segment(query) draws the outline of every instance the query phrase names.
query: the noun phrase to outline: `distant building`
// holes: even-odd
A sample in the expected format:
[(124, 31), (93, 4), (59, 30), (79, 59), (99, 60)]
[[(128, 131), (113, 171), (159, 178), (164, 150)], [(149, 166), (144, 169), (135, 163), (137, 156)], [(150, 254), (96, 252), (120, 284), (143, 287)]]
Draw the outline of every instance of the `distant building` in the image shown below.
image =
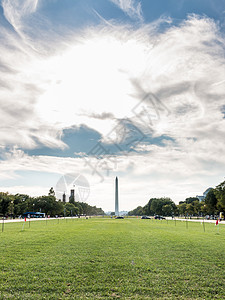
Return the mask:
[(124, 216), (128, 215), (128, 211), (120, 211), (119, 214), (120, 216)]
[(206, 197), (202, 195), (202, 196), (197, 195), (196, 198), (198, 198), (200, 202), (204, 200), (205, 198)]
[(206, 196), (210, 190), (214, 189), (210, 187), (210, 188), (207, 189), (203, 194), (204, 197), (206, 197)]
[(204, 200), (206, 197), (209, 191), (213, 189), (214, 188), (209, 187), (211, 188), (209, 188), (203, 193), (204, 194), (199, 196), (198, 194), (196, 197), (197, 198), (198, 198), (200, 202)]
[(73, 198), (75, 198), (75, 190), (73, 189), (71, 189), (71, 193), (70, 197)]
[(72, 203), (76, 202), (75, 201), (75, 190), (73, 189), (71, 189), (71, 193), (69, 198), (69, 202)]
[(63, 201), (65, 204), (66, 200), (66, 195), (64, 191), (63, 197)]

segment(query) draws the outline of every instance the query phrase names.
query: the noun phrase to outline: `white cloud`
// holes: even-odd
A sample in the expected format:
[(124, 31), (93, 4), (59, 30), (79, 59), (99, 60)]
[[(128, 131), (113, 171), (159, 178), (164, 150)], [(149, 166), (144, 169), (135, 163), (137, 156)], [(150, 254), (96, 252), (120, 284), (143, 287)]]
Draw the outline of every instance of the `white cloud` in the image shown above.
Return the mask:
[[(179, 26), (170, 28), (164, 33), (159, 34), (156, 30), (155, 24), (146, 25), (136, 30), (122, 26), (106, 26), (84, 30), (82, 37), (70, 38), (66, 47), (57, 42), (58, 52), (45, 56), (33, 50), (11, 33), (3, 28), (2, 35), (4, 42), (0, 47), (2, 55), (0, 64), (2, 77), (1, 83), (3, 87), (0, 92), (0, 108), (2, 112), (4, 126), (0, 139), (2, 145), (15, 144), (19, 146), (31, 148), (40, 143), (50, 146), (65, 147), (60, 141), (60, 135), (63, 128), (84, 123), (88, 126), (98, 131), (104, 136), (114, 127), (114, 119), (130, 118), (147, 133), (149, 129), (149, 119), (140, 119), (140, 112), (135, 119), (133, 108), (145, 97), (150, 103), (153, 94), (164, 106), (164, 109), (156, 103), (144, 104), (153, 123), (152, 129), (155, 136), (162, 134), (167, 134), (175, 138), (182, 136), (199, 138), (200, 131), (205, 129), (210, 130), (208, 123), (212, 126), (222, 122), (222, 113), (218, 110), (223, 104), (224, 91), (223, 86), (224, 75), (223, 40), (215, 23), (210, 19), (193, 16)], [(115, 116), (111, 119), (93, 118), (93, 115), (107, 115)], [(16, 133), (11, 130), (16, 123), (18, 129)], [(196, 131), (197, 126), (202, 128)]]
[(140, 2), (136, 2), (136, 0), (109, 0), (115, 4), (129, 16), (129, 17), (137, 19), (141, 21), (143, 21), (143, 18), (141, 4)]
[(47, 195), (49, 191), (49, 187), (35, 185), (33, 186), (13, 185), (15, 186), (1, 186), (1, 192), (7, 192), (14, 195), (19, 193), (20, 194), (26, 194), (33, 197), (39, 197), (37, 196)]
[[(167, 196), (172, 198), (177, 203), (189, 196), (195, 196), (202, 193), (208, 186), (215, 186), (223, 180), (225, 163), (225, 157), (223, 149), (223, 140), (218, 146), (216, 150), (213, 144), (207, 146), (207, 152), (203, 141), (200, 145), (192, 140), (187, 141), (185, 138), (176, 149), (172, 143), (164, 147), (155, 146), (151, 148), (149, 153), (143, 156), (135, 154), (131, 155), (122, 155), (117, 157), (118, 165), (111, 170), (107, 176), (106, 170), (100, 169), (95, 170), (89, 167), (82, 158), (65, 158), (41, 156), (36, 156), (30, 157), (17, 149), (8, 157), (7, 161), (0, 161), (0, 174), (2, 179), (10, 174), (12, 178), (17, 178), (19, 174), (13, 173), (18, 170), (23, 171), (34, 171), (59, 174), (59, 178), (64, 174), (77, 172), (85, 176), (90, 184), (90, 188), (91, 192), (87, 202), (94, 205), (101, 206), (105, 211), (114, 209), (114, 185), (115, 175), (119, 176), (120, 186), (120, 205), (121, 209), (131, 209), (138, 205), (145, 205), (150, 197), (160, 197)], [(37, 187), (43, 187), (38, 194), (40, 195), (44, 188), (47, 189), (45, 180), (46, 176), (40, 177), (32, 194), (38, 193)], [(1, 185), (1, 189), (7, 190), (13, 194), (15, 188), (4, 187), (4, 180)], [(24, 186), (23, 191), (25, 193), (31, 192), (31, 186)], [(98, 163), (97, 159), (92, 161), (94, 167)], [(95, 171), (99, 171), (104, 180), (98, 175)], [(105, 157), (105, 161), (110, 165), (110, 161)], [(57, 183), (52, 182), (51, 186)]]
[(35, 12), (37, 8), (38, 2), (40, 0), (2, 0), (2, 5), (4, 12), (5, 17), (11, 25), (12, 25), (16, 32), (20, 33), (23, 28), (23, 19)]
[[(118, 27), (87, 31), (81, 43), (71, 45), (70, 49), (60, 56), (56, 56), (51, 59), (47, 68), (53, 75), (46, 91), (39, 99), (37, 105), (39, 113), (45, 122), (50, 123), (58, 121), (59, 126), (69, 126), (75, 123), (79, 125), (83, 122), (100, 132), (104, 137), (114, 125), (108, 120), (100, 120), (86, 117), (100, 114), (113, 114), (115, 118), (134, 117), (133, 107), (142, 99), (148, 97), (149, 93), (159, 99), (164, 106), (164, 111), (158, 106), (158, 116), (153, 105), (146, 105), (153, 122), (155, 135), (166, 134), (174, 136), (192, 136), (197, 124), (202, 126), (207, 123), (208, 118), (214, 122), (220, 122), (222, 117), (218, 107), (222, 105), (224, 93), (223, 85), (215, 86), (217, 82), (224, 81), (224, 65), (222, 49), (220, 45), (223, 41), (216, 26), (211, 20), (191, 17), (179, 27), (173, 27), (161, 35), (157, 34), (157, 42), (155, 35), (151, 36), (151, 26), (136, 31), (130, 29)], [(142, 124), (146, 131), (149, 124)], [(139, 115), (134, 121), (140, 123)], [(139, 90), (134, 82), (138, 83), (141, 87)], [(48, 109), (44, 115), (44, 107)], [(51, 110), (51, 118), (48, 117)], [(210, 99), (214, 99), (213, 103)]]

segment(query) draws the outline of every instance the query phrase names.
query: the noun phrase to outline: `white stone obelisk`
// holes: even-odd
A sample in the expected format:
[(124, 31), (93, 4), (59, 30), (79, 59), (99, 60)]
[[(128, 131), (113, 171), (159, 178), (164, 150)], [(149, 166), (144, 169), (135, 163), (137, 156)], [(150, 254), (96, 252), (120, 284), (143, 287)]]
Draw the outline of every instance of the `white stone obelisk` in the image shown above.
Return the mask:
[(115, 183), (115, 215), (118, 216), (119, 216), (119, 210), (118, 195), (118, 179), (116, 176)]

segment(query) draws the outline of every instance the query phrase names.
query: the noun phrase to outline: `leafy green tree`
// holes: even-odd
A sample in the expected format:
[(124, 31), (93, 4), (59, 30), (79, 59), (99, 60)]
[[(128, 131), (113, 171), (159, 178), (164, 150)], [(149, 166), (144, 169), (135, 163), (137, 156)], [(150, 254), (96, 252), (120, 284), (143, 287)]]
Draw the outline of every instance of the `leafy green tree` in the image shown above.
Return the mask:
[(12, 218), (14, 215), (14, 196), (13, 195), (9, 195), (9, 201), (8, 210), (7, 214), (11, 216)]
[(57, 202), (55, 196), (42, 196), (34, 199), (34, 210), (36, 211), (40, 211), (46, 214), (47, 215), (52, 215), (52, 216), (57, 214), (56, 211), (56, 206)]
[(151, 209), (151, 205), (153, 200), (157, 198), (151, 198), (148, 202), (143, 208), (143, 215), (150, 215), (148, 216), (153, 215), (154, 215), (154, 213)]
[(128, 213), (128, 215), (152, 215), (156, 214), (161, 215), (169, 215), (176, 214), (177, 212), (177, 208), (176, 204), (169, 198), (165, 197), (163, 198), (151, 198), (148, 202), (144, 207), (139, 206), (133, 210)]
[(48, 194), (50, 196), (55, 196), (55, 193), (53, 187), (51, 187)]
[[(40, 211), (48, 215), (54, 216), (55, 215), (62, 215), (64, 212), (64, 204), (61, 200), (57, 201), (55, 195), (53, 188), (51, 188), (47, 196), (41, 196), (33, 198), (27, 195), (23, 194), (9, 195), (8, 193), (4, 193), (0, 192), (0, 214), (2, 215), (13, 214), (17, 216), (21, 215), (26, 212)], [(102, 215), (105, 213), (102, 209), (95, 206), (90, 206), (89, 204), (82, 202), (75, 202), (73, 203), (66, 203), (67, 210), (68, 215), (70, 215), (72, 210), (73, 215), (79, 214), (96, 215)], [(69, 207), (68, 204), (72, 204)]]
[(214, 191), (218, 202), (217, 203), (217, 207), (219, 210), (224, 212), (225, 210), (225, 181), (224, 181), (217, 186), (216, 187)]
[(194, 215), (195, 215), (199, 216), (201, 211), (201, 205), (199, 199), (198, 199), (193, 202), (192, 203), (194, 206)]
[(65, 210), (65, 215), (68, 216), (72, 216), (70, 215), (74, 216), (79, 214), (79, 208), (74, 205), (75, 204), (70, 203), (66, 203), (64, 206)]
[(138, 206), (138, 207), (128, 213), (128, 215), (140, 216), (143, 215), (143, 208), (140, 206)]
[(162, 210), (162, 214), (165, 216), (169, 216), (173, 215), (173, 208), (171, 204), (165, 204), (167, 205), (163, 205)]
[(4, 216), (6, 216), (8, 211), (9, 204), (11, 200), (8, 193), (0, 192), (0, 213)]
[(63, 215), (64, 213), (64, 203), (60, 200), (58, 201), (56, 201), (55, 204), (55, 215)]
[(182, 204), (181, 202), (183, 201), (179, 202), (180, 204), (178, 205), (178, 209), (179, 215), (184, 215), (182, 216), (186, 215), (187, 211), (187, 204), (183, 202)]
[[(165, 197), (166, 198), (155, 198), (152, 200), (150, 209), (154, 214), (159, 215), (164, 215), (163, 206), (168, 205), (170, 206), (171, 210), (171, 214), (176, 210), (176, 206), (174, 202), (169, 198)], [(170, 207), (166, 207), (167, 213), (169, 208)]]
[(194, 205), (192, 203), (188, 203), (187, 206), (187, 212), (189, 215), (193, 215), (195, 211), (194, 209)]
[(16, 194), (14, 197), (14, 214), (17, 216), (21, 215), (26, 212), (28, 211), (28, 206), (30, 199), (30, 197), (28, 195), (24, 194)]
[(212, 214), (214, 215), (217, 209), (217, 205), (218, 201), (216, 196), (215, 191), (214, 189), (211, 189), (207, 194), (205, 198), (205, 203), (207, 211), (208, 214)]
[(199, 201), (197, 197), (197, 200), (193, 201), (192, 202), (187, 204), (187, 211), (189, 215), (199, 215), (199, 214), (201, 210), (201, 206)]
[(185, 199), (185, 203), (189, 204), (195, 201), (199, 201), (200, 200), (196, 197), (190, 197)]
[(95, 206), (91, 206), (88, 204), (84, 202), (75, 202), (75, 207), (76, 205), (79, 209), (79, 214), (90, 215), (104, 215), (104, 211), (100, 208), (98, 208)]
[(204, 216), (204, 215), (208, 214), (208, 209), (206, 203), (205, 205), (205, 201), (201, 201), (200, 204), (200, 214)]
[(153, 199), (151, 205), (150, 209), (154, 214), (161, 215), (162, 213), (162, 209), (163, 203), (161, 198), (159, 199)]

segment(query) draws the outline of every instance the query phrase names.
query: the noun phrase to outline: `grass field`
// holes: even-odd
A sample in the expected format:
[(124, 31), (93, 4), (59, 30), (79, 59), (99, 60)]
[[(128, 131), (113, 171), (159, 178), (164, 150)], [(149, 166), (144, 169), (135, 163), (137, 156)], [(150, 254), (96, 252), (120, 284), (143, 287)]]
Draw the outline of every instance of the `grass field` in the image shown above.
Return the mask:
[(54, 220), (32, 222), (29, 229), (29, 222), (5, 224), (5, 231), (0, 233), (0, 299), (120, 299), (225, 299), (225, 226), (220, 225), (219, 229), (213, 224), (205, 224), (205, 233), (201, 223), (189, 222), (186, 229), (186, 222), (131, 219), (118, 220), (107, 218), (90, 218), (92, 219)]

